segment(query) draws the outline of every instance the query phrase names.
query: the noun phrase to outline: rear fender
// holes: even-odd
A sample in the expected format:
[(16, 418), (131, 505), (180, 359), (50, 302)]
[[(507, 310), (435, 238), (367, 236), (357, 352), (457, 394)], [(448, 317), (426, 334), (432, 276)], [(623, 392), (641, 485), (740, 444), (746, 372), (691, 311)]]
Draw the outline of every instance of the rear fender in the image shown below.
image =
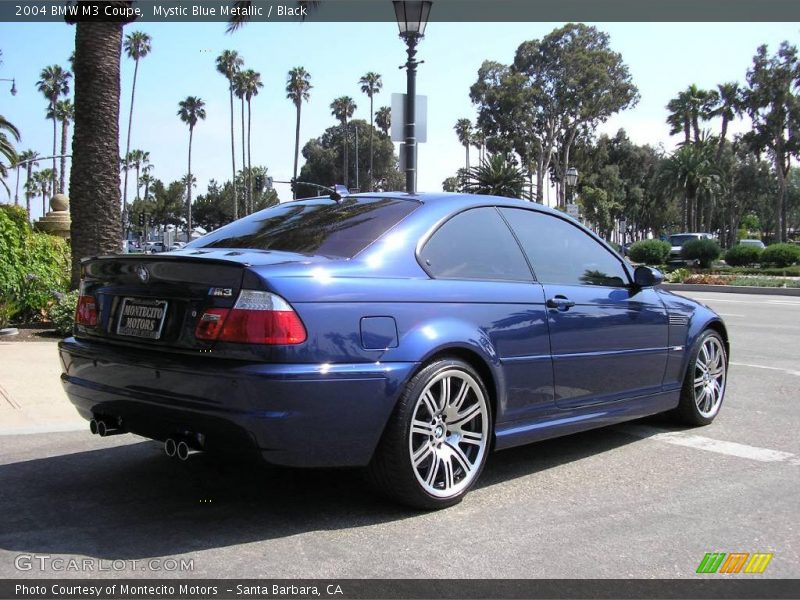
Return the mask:
[(491, 395), (495, 399), (498, 410), (505, 405), (504, 378), (499, 355), (486, 332), (464, 321), (456, 319), (438, 319), (414, 325), (412, 329), (402, 332), (398, 348), (388, 349), (380, 359), (387, 362), (420, 362), (420, 369), (434, 358), (450, 354), (464, 358), (475, 365), (478, 371), (484, 371), (490, 375), (492, 381), (484, 381)]

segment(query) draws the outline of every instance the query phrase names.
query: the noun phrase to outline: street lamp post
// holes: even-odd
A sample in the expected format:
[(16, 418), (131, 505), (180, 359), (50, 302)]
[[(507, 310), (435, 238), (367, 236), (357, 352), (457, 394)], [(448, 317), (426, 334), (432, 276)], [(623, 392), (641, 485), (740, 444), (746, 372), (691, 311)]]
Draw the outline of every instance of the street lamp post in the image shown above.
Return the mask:
[(17, 93), (17, 89), (15, 83), (15, 79), (0, 78), (0, 81), (10, 81), (12, 82), (12, 86), (10, 90), (11, 95), (15, 97)]
[(416, 1), (394, 0), (393, 3), (400, 35), (407, 45), (407, 63), (399, 68), (407, 68), (407, 89), (405, 103), (405, 121), (404, 125), (405, 137), (405, 150), (406, 191), (411, 194), (416, 193), (416, 173), (417, 169), (415, 109), (416, 89), (416, 68), (422, 61), (416, 61), (416, 46), (423, 37), (432, 5), (432, 1)]
[(577, 183), (579, 174), (577, 169), (575, 167), (571, 167), (567, 169), (565, 179), (569, 193), (568, 196), (568, 203), (572, 203), (572, 198), (574, 191), (574, 189)]

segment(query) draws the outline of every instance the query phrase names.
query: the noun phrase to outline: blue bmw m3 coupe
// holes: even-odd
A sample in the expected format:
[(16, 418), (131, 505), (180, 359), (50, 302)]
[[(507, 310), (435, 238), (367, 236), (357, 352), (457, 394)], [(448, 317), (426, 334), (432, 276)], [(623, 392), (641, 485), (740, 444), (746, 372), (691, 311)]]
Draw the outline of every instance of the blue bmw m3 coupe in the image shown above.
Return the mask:
[(377, 193), (289, 202), (250, 215), (171, 253), (88, 258), (84, 262), (74, 336), (59, 343), (65, 392), (99, 435), (129, 432), (164, 442), (166, 454), (184, 459), (194, 451), (251, 453), (272, 464), (305, 467), (365, 466), (379, 488), (403, 503), (428, 510), (459, 502), (478, 479), (489, 452), (671, 410), (687, 424), (708, 425), (719, 412), (724, 397), (729, 348), (727, 329), (718, 315), (703, 305), (659, 288), (661, 273), (646, 267), (633, 268), (601, 239), (562, 213), (532, 203), (496, 197), (449, 194)]

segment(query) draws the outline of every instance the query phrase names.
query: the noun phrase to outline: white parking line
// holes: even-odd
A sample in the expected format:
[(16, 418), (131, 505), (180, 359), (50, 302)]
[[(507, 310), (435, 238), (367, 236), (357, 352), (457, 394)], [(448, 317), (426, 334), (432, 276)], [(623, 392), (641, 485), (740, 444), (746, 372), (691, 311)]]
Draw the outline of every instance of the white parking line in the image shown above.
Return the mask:
[(800, 301), (792, 300), (764, 299), (766, 300), (743, 300), (723, 298), (716, 298), (702, 297), (698, 296), (697, 299), (705, 303), (712, 302), (733, 303), (753, 305), (761, 305), (768, 304), (790, 306), (800, 306)]
[(796, 376), (800, 376), (800, 371), (768, 366), (751, 364), (747, 363), (733, 362), (728, 363), (731, 365), (770, 370), (778, 371), (786, 373), (790, 375)]
[(790, 464), (794, 466), (800, 466), (800, 458), (791, 453), (746, 445), (737, 443), (717, 440), (703, 436), (670, 431), (653, 427), (638, 425), (622, 425), (615, 428), (620, 432), (644, 439), (649, 439), (680, 446), (693, 448), (725, 455), (738, 457), (761, 462), (780, 462)]

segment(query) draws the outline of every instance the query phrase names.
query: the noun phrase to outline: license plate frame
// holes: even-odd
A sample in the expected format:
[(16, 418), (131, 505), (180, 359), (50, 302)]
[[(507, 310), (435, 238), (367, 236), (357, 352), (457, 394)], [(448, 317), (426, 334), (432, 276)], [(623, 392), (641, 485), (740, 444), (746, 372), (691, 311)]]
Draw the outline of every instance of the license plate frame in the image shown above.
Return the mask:
[[(156, 341), (160, 340), (165, 322), (169, 304), (168, 300), (131, 297), (123, 297), (116, 329), (116, 335)], [(161, 309), (160, 316), (151, 316), (147, 314), (126, 314), (126, 308), (133, 307), (148, 309)], [(153, 328), (143, 327), (131, 327), (130, 324), (143, 325), (150, 322)], [(132, 323), (130, 319), (137, 319), (138, 321)]]

